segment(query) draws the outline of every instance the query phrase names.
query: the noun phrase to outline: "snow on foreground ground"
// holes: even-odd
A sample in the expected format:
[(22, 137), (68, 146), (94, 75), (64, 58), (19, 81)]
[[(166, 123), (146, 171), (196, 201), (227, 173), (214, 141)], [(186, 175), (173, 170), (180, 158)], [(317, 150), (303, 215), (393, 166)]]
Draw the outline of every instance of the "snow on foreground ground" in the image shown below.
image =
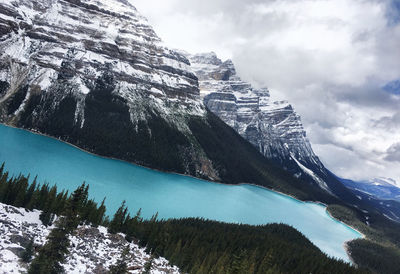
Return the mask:
[[(70, 245), (68, 257), (64, 265), (65, 273), (107, 273), (108, 268), (118, 260), (124, 248), (128, 246), (130, 250), (127, 263), (131, 273), (142, 273), (145, 263), (150, 259), (150, 255), (145, 252), (145, 250), (134, 243), (128, 243), (124, 238), (122, 234), (109, 234), (105, 227), (94, 228), (89, 226), (80, 226), (70, 238)], [(53, 227), (45, 227), (39, 219), (40, 211), (36, 210), (32, 211), (27, 211), (22, 208), (18, 208), (0, 203), (0, 273), (26, 273), (28, 265), (20, 261), (20, 256), (31, 239), (34, 238), (35, 246), (39, 246), (44, 244), (48, 235)], [(170, 266), (168, 261), (163, 258), (158, 258), (153, 261), (151, 273), (179, 273), (179, 269), (175, 266)]]

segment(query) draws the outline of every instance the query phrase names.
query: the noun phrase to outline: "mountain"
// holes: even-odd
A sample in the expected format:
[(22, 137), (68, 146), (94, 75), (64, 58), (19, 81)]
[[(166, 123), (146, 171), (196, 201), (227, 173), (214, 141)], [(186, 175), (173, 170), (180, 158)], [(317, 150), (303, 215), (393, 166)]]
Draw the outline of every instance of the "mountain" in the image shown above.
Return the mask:
[(8, 3), (0, 3), (0, 123), (27, 129), (57, 138), (99, 155), (121, 159), (152, 168), (189, 175), (230, 184), (253, 183), (291, 194), (301, 199), (317, 200), (328, 202), (336, 199), (324, 191), (293, 176), (265, 158), (252, 146), (218, 118), (205, 108), (200, 96), (197, 77), (192, 71), (189, 60), (182, 54), (165, 47), (150, 25), (129, 2), (122, 0), (99, 1), (95, 0), (18, 0)]
[[(36, 1), (21, 0), (0, 4), (1, 53), (0, 60), (0, 122), (41, 132), (75, 144), (87, 150), (108, 156), (129, 160), (143, 165), (213, 178), (219, 178), (211, 163), (187, 136), (190, 131), (185, 118), (190, 115), (203, 117), (206, 112), (198, 98), (197, 78), (188, 70), (189, 62), (185, 57), (165, 47), (146, 20), (127, 1), (57, 0)], [(157, 148), (162, 145), (163, 150)]]
[(400, 222), (400, 189), (397, 185), (397, 183), (395, 180), (388, 178), (376, 178), (371, 180), (358, 182), (352, 180), (339, 178), (340, 181), (357, 196), (359, 200), (365, 201), (372, 205), (376, 209), (383, 215), (388, 218), (394, 221)]
[(287, 170), (296, 177), (314, 184), (326, 191), (334, 194), (348, 201), (356, 202), (353, 195), (349, 195), (348, 191), (343, 186), (332, 173), (327, 170), (314, 152), (304, 130), (300, 117), (287, 101), (272, 101), (268, 88), (256, 89), (248, 83), (240, 79), (236, 72), (235, 66), (231, 60), (223, 61), (218, 58), (214, 52), (192, 55), (188, 55), (192, 68), (199, 79), (200, 95), (208, 109), (215, 114), (258, 149), (266, 158)]
[(360, 191), (375, 197), (379, 199), (386, 200), (395, 200), (400, 201), (400, 189), (396, 181), (392, 179), (388, 178), (375, 178), (375, 179), (357, 182), (352, 180), (342, 179), (341, 180), (345, 186), (353, 190)]

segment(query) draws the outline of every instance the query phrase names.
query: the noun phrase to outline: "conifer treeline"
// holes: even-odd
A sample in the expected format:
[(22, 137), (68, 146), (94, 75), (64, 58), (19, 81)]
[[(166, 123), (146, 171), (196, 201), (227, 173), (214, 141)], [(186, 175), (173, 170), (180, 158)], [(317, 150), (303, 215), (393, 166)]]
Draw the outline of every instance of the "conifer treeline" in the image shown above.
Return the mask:
[(168, 259), (170, 263), (178, 266), (183, 272), (192, 273), (258, 273), (262, 274), (267, 273), (363, 273), (364, 271), (354, 268), (350, 264), (330, 258), (324, 254), (299, 232), (293, 228), (282, 224), (272, 224), (257, 226), (230, 224), (195, 218), (188, 219), (157, 221), (144, 221), (137, 232), (137, 237), (143, 247), (157, 256), (162, 256)]
[(89, 209), (85, 207), (88, 203), (88, 186), (83, 184), (75, 190), (65, 204), (65, 207), (56, 223), (56, 227), (52, 229), (47, 239), (47, 242), (39, 250), (38, 254), (29, 266), (28, 274), (55, 274), (64, 272), (61, 264), (65, 261), (66, 256), (68, 253), (68, 248), (70, 244), (69, 236), (77, 227), (79, 223), (88, 221), (85, 219), (85, 213)]
[(140, 209), (134, 216), (130, 216), (124, 201), (110, 222), (105, 216), (105, 209), (104, 201), (98, 206), (96, 202), (88, 199), (88, 186), (83, 184), (70, 195), (65, 191), (57, 192), (57, 187), (50, 187), (46, 184), (38, 185), (35, 179), (30, 185), (28, 178), (21, 176), (10, 178), (4, 168), (4, 163), (0, 168), (0, 202), (15, 206), (42, 210), (41, 219), (47, 221), (49, 225), (53, 219), (54, 214), (60, 216), (45, 245), (39, 249), (38, 253), (30, 265), (29, 273), (59, 273), (62, 269), (62, 264), (68, 251), (69, 242), (68, 236), (79, 224), (106, 225), (110, 233), (124, 232), (128, 241), (137, 240), (144, 247), (155, 256), (163, 256), (183, 271), (190, 273), (361, 273), (366, 271), (354, 268), (350, 264), (332, 259), (325, 255), (298, 231), (286, 225), (278, 224), (273, 224), (258, 226), (227, 224), (219, 222), (193, 218), (174, 220), (157, 220), (157, 213), (149, 220), (142, 220)]
[[(35, 209), (42, 210), (42, 214), (39, 216), (44, 225), (50, 225), (55, 215), (62, 215), (73, 198), (73, 195), (70, 196), (67, 191), (58, 192), (57, 187), (55, 186), (50, 187), (49, 184), (37, 184), (36, 176), (31, 184), (29, 184), (29, 176), (27, 177), (20, 175), (16, 177), (10, 177), (8, 173), (4, 171), (4, 162), (0, 168), (0, 202), (6, 204), (18, 207), (22, 207), (30, 210)], [(82, 191), (82, 195), (86, 197), (79, 205), (79, 209), (80, 219), (96, 226), (102, 224), (105, 218), (106, 208), (103, 201), (100, 206), (93, 200), (88, 200), (88, 192), (89, 186), (84, 183), (76, 191)]]

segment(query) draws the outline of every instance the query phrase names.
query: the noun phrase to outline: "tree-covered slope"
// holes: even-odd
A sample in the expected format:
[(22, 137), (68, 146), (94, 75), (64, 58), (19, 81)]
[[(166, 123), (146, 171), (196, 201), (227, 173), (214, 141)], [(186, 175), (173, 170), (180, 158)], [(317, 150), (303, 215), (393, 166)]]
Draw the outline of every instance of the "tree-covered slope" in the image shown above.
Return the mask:
[(304, 200), (318, 200), (330, 203), (338, 200), (313, 184), (296, 178), (277, 165), (271, 162), (262, 155), (257, 149), (244, 139), (240, 135), (211, 112), (208, 112), (206, 118), (193, 117), (189, 122), (189, 126), (195, 137), (205, 152), (207, 156), (214, 164), (219, 173), (222, 182), (230, 184), (250, 183), (255, 184), (293, 195)]
[(291, 227), (281, 224), (272, 224), (260, 226), (255, 226), (219, 223), (214, 221), (208, 221), (200, 219), (182, 219), (153, 222), (147, 221), (142, 223), (138, 233), (141, 244), (161, 256), (168, 258), (170, 262), (180, 267), (184, 272), (193, 273), (328, 273), (365, 273), (365, 270), (356, 269), (349, 264), (330, 258), (324, 254), (299, 232)]
[[(28, 178), (21, 176), (10, 178), (2, 165), (0, 169), (0, 203), (31, 209), (41, 209), (40, 220), (46, 225), (53, 225), (46, 242), (41, 246), (36, 246), (31, 252), (32, 259), (26, 260), (28, 264), (28, 273), (60, 273), (69, 259), (69, 252), (75, 253), (74, 249), (80, 249), (70, 240), (79, 234), (79, 225), (91, 226), (106, 225), (109, 233), (124, 232), (127, 240), (135, 242), (146, 248), (154, 257), (163, 256), (171, 263), (177, 265), (183, 273), (364, 273), (364, 269), (357, 269), (347, 263), (330, 258), (324, 254), (303, 235), (293, 228), (282, 224), (273, 224), (257, 226), (230, 224), (200, 219), (158, 220), (156, 215), (149, 220), (143, 220), (140, 215), (140, 211), (134, 216), (130, 215), (124, 204), (118, 209), (111, 220), (105, 217), (106, 208), (102, 202), (99, 206), (95, 201), (89, 199), (89, 186), (83, 184), (71, 194), (64, 192), (58, 192), (56, 187), (51, 188), (47, 185), (39, 185), (35, 182), (30, 184)], [(94, 243), (100, 245), (114, 244), (109, 240), (103, 243)], [(90, 241), (103, 241), (102, 236)], [(54, 214), (58, 215), (58, 220), (54, 224)], [(126, 267), (127, 263), (123, 261), (119, 265), (123, 270), (124, 262)], [(96, 264), (89, 255), (90, 264)], [(93, 234), (94, 230), (88, 229), (88, 233)]]
[(327, 208), (333, 217), (346, 223), (357, 229), (364, 234), (366, 238), (355, 240), (347, 243), (348, 249), (354, 262), (359, 265), (369, 269), (375, 273), (400, 273), (400, 224), (387, 218), (376, 212), (361, 212), (355, 208), (338, 205), (331, 205)]

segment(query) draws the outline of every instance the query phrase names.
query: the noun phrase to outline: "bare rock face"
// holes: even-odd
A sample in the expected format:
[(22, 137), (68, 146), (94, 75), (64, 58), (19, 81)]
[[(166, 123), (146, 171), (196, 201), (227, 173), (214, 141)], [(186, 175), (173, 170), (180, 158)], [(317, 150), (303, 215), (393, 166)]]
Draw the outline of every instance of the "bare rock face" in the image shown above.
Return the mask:
[(213, 53), (206, 53), (189, 56), (192, 67), (199, 80), (200, 91), (205, 105), (225, 122), (256, 147), (266, 157), (289, 171), (297, 177), (302, 177), (312, 181), (324, 189), (330, 192), (324, 177), (328, 174), (323, 165), (313, 151), (301, 122), (300, 117), (289, 103), (285, 101), (271, 101), (268, 89), (257, 89), (240, 79), (231, 60), (223, 62)]
[(218, 179), (217, 173), (201, 148), (195, 141), (188, 126), (188, 117), (197, 116), (203, 117), (206, 112), (200, 98), (197, 78), (189, 68), (190, 63), (186, 57), (165, 47), (150, 25), (127, 0), (13, 0), (0, 3), (0, 122), (44, 133), (64, 140), (95, 153), (122, 159), (155, 168), (189, 174), (210, 179)]

